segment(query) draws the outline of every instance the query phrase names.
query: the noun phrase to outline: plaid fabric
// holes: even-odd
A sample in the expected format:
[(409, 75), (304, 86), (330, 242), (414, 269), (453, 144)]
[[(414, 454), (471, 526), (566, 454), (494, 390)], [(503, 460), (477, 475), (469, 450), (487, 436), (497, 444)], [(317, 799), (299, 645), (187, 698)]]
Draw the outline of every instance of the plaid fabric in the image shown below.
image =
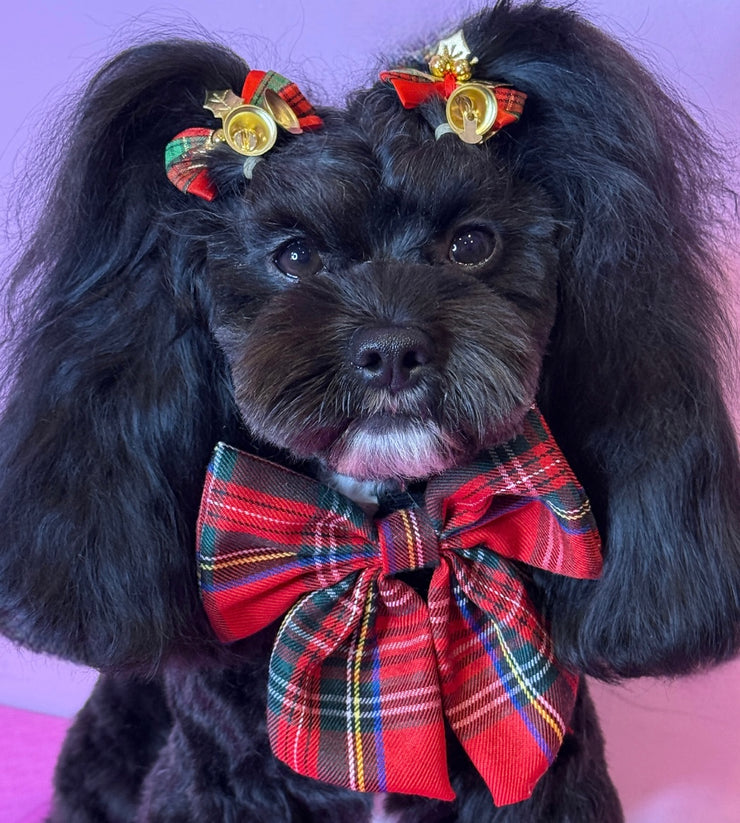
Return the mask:
[[(167, 177), (180, 191), (198, 196), (209, 201), (216, 197), (217, 191), (209, 176), (206, 158), (212, 146), (211, 140), (214, 131), (204, 128), (189, 128), (176, 135), (165, 147), (165, 165)], [(249, 71), (242, 92), (242, 99), (249, 104), (263, 106), (265, 90), (270, 89), (280, 96), (293, 110), (302, 129), (310, 130), (321, 127), (323, 122), (295, 84), (275, 72)]]
[[(447, 100), (458, 85), (457, 81), (453, 74), (448, 74), (442, 79), (438, 79), (431, 75), (412, 69), (403, 69), (380, 72), (380, 80), (392, 84), (404, 108), (410, 109), (415, 108), (437, 94)], [(489, 132), (494, 133), (518, 120), (521, 116), (527, 95), (506, 86), (487, 83), (480, 84), (489, 86), (497, 102), (497, 115)]]
[[(601, 568), (599, 540), (588, 502), (537, 410), (531, 410), (519, 437), (485, 454), (469, 466), (449, 471), (428, 481), (424, 506), (406, 509), (374, 522), (342, 495), (306, 477), (220, 444), (209, 469), (200, 513), (198, 558), (203, 602), (218, 636), (226, 643), (252, 634), (287, 612), (280, 626), (271, 659), (267, 703), (268, 730), (275, 755), (299, 773), (356, 790), (401, 792), (449, 800), (455, 797), (447, 773), (444, 727), (445, 717), (490, 789), (497, 806), (525, 800), (558, 752), (574, 705), (578, 678), (556, 662), (546, 628), (526, 593), (518, 563), (577, 578), (596, 578)], [(434, 569), (426, 602), (394, 573), (424, 567)]]
[(457, 81), (454, 75), (448, 74), (443, 78), (439, 79), (429, 74), (413, 69), (382, 71), (379, 76), (382, 81), (390, 83), (394, 88), (405, 109), (415, 108), (435, 96), (440, 96), (447, 99), (457, 86)]
[(309, 130), (321, 127), (323, 121), (316, 113), (314, 109), (300, 91), (296, 84), (276, 72), (270, 71), (266, 72), (253, 70), (247, 74), (241, 95), (246, 104), (263, 105), (265, 91), (269, 89), (273, 91), (285, 101), (295, 113), (301, 128)]
[(167, 145), (165, 151), (165, 166), (168, 179), (182, 192), (193, 194), (210, 201), (214, 199), (217, 190), (209, 178), (205, 159), (213, 132), (205, 128), (191, 128), (178, 133)]

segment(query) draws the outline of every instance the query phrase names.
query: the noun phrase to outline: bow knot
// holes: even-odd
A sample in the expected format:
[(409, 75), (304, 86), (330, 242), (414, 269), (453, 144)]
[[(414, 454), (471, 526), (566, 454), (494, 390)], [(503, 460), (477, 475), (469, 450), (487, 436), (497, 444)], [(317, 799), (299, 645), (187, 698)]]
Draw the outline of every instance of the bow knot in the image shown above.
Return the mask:
[[(599, 541), (588, 502), (538, 412), (532, 409), (525, 419), (522, 434), (469, 464), (428, 480), (422, 505), (412, 505), (371, 521), (352, 501), (309, 478), (220, 444), (209, 468), (198, 526), (199, 573), (204, 606), (219, 637), (226, 643), (251, 635), (284, 615), (271, 655), (267, 701), (268, 730), (274, 755), (300, 773), (356, 790), (401, 792), (449, 800), (455, 798), (447, 773), (445, 719), (500, 805), (525, 800), (557, 754), (574, 706), (578, 677), (556, 661), (546, 626), (530, 599), (522, 576), (522, 564), (573, 577), (594, 578), (600, 573)], [(432, 570), (426, 602), (397, 574), (423, 568)]]
[(439, 541), (428, 515), (422, 508), (415, 506), (411, 508), (397, 510), (377, 521), (377, 532), (382, 571), (386, 575), (392, 575), (402, 572), (430, 568), (436, 568), (439, 564)]

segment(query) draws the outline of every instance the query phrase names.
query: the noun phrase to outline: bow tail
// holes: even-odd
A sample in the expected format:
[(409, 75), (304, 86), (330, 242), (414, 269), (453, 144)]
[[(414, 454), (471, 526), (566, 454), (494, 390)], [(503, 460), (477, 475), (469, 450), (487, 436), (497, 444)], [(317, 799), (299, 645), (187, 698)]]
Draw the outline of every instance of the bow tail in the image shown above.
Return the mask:
[(442, 706), (428, 619), (422, 600), (404, 584), (390, 578), (379, 577), (376, 569), (365, 569), (328, 588), (308, 594), (293, 607), (280, 628), (271, 659), (268, 692), (268, 729), (274, 754), (296, 772), (356, 791), (408, 793), (450, 800), (455, 796), (448, 779)]
[(381, 80), (392, 84), (403, 106), (408, 109), (415, 108), (436, 96), (446, 99), (454, 89), (456, 84), (454, 78), (437, 79), (430, 75), (412, 70), (397, 70), (380, 72)]
[(263, 105), (266, 90), (274, 91), (293, 111), (297, 119), (300, 128), (309, 130), (319, 128), (323, 125), (323, 121), (316, 113), (313, 107), (300, 91), (296, 84), (276, 72), (270, 71), (266, 72), (253, 70), (248, 73), (243, 86), (241, 96), (247, 103), (259, 105)]
[(468, 550), (444, 557), (433, 578), (429, 598), (433, 636), (438, 658), (445, 713), (453, 730), (486, 783), (497, 806), (519, 802), (531, 796), (537, 782), (557, 756), (574, 708), (578, 677), (558, 667), (553, 655), (549, 636), (528, 598), (524, 585), (508, 562), (486, 551)]
[(213, 131), (205, 128), (191, 128), (178, 133), (167, 145), (165, 151), (165, 164), (167, 177), (180, 191), (198, 196), (209, 201), (216, 197), (217, 191), (208, 173), (205, 157), (212, 144)]

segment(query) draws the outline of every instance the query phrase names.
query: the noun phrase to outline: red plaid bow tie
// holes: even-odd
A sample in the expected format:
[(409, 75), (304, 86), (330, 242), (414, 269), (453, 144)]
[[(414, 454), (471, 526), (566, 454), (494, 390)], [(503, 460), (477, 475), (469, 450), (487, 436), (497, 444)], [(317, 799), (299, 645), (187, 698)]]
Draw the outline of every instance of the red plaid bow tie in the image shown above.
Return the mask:
[[(445, 717), (500, 806), (526, 799), (557, 754), (573, 710), (578, 678), (555, 661), (548, 632), (525, 591), (521, 563), (577, 578), (596, 578), (601, 568), (599, 539), (587, 500), (537, 410), (529, 412), (521, 435), (466, 466), (432, 478), (427, 484), (424, 507), (404, 508), (374, 522), (344, 496), (306, 477), (220, 444), (209, 470), (199, 520), (199, 566), (203, 601), (213, 627), (225, 643), (253, 634), (287, 612), (277, 634), (270, 665), (267, 705), (269, 735), (275, 755), (299, 773), (356, 790), (400, 792), (450, 800), (455, 797), (447, 773), (444, 721)], [(394, 574), (418, 568), (433, 568), (427, 601)]]

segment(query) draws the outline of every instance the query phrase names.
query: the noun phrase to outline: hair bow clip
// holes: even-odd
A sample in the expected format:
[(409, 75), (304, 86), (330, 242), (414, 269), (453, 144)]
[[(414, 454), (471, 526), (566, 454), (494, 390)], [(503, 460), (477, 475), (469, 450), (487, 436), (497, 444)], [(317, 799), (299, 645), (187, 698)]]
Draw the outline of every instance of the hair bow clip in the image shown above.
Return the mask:
[(519, 120), (527, 96), (505, 84), (471, 80), (474, 66), (479, 61), (472, 54), (461, 29), (450, 37), (440, 41), (434, 54), (427, 57), (429, 73), (411, 69), (403, 69), (381, 72), (380, 79), (392, 84), (405, 108), (414, 108), (435, 96), (442, 96), (446, 101), (446, 122), (436, 127), (435, 134), (438, 139), (445, 133), (455, 133), (466, 143), (477, 144), (489, 139), (504, 127)]
[(280, 129), (295, 135), (323, 126), (322, 120), (295, 84), (275, 72), (249, 71), (239, 97), (231, 89), (207, 92), (204, 107), (221, 121), (221, 128), (215, 130), (204, 128), (192, 128), (182, 131), (169, 142), (165, 151), (165, 163), (168, 179), (180, 190), (210, 201), (216, 197), (216, 188), (209, 176), (207, 166), (207, 155), (216, 146), (224, 143), (236, 153), (245, 157), (243, 171), (245, 178), (251, 179), (254, 168), (260, 158), (274, 146)]

